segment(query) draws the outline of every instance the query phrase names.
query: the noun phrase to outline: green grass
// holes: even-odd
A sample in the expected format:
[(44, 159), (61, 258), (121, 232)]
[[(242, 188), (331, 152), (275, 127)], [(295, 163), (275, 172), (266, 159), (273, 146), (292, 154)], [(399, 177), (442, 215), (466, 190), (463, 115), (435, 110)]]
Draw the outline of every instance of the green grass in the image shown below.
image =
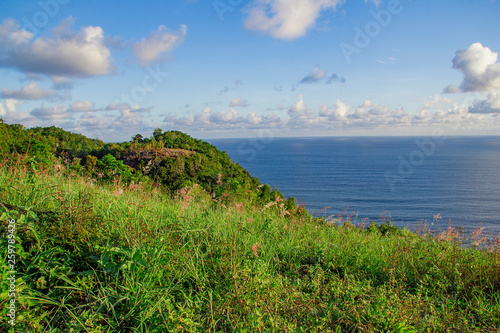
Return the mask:
[(33, 171), (20, 165), (14, 168), (1, 167), (0, 172), (0, 230), (2, 305), (0, 327), (2, 331), (13, 330), (7, 322), (7, 219), (15, 219), (17, 227), (17, 313), (16, 332), (267, 332), (422, 332), (497, 332), (500, 328), (500, 255), (498, 242), (481, 250), (468, 248), (430, 236), (420, 236), (408, 231), (381, 233), (379, 228), (356, 228), (349, 224), (337, 225), (302, 214), (288, 214), (280, 202), (256, 209), (250, 202), (218, 203), (199, 188), (187, 189), (174, 199), (157, 188), (144, 185), (125, 186), (119, 183), (102, 186), (77, 175), (67, 176), (64, 171)]

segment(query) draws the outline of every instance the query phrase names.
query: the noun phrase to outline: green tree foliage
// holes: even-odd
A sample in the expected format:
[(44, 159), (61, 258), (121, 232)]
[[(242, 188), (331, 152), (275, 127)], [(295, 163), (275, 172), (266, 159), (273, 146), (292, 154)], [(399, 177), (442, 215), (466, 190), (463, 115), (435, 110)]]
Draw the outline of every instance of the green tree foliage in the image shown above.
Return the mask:
[(97, 166), (98, 170), (102, 172), (103, 176), (103, 179), (107, 180), (111, 180), (120, 177), (124, 181), (129, 183), (132, 179), (132, 173), (130, 169), (120, 161), (116, 160), (116, 158), (110, 154), (106, 154), (101, 160), (97, 161)]
[[(135, 135), (131, 141), (120, 143), (107, 143), (69, 132), (56, 127), (38, 127), (27, 129), (17, 124), (10, 125), (0, 122), (0, 155), (5, 156), (12, 154), (23, 154), (33, 157), (37, 163), (48, 163), (58, 157), (64, 165), (71, 166), (71, 170), (86, 174), (101, 181), (112, 181), (118, 178), (127, 183), (133, 181), (151, 181), (163, 185), (166, 190), (174, 195), (182, 188), (196, 184), (216, 198), (230, 197), (234, 200), (244, 200), (263, 204), (284, 197), (276, 188), (272, 189), (268, 184), (262, 186), (257, 178), (252, 177), (244, 168), (232, 161), (228, 155), (207, 142), (193, 138), (179, 131), (168, 131), (164, 132), (160, 129), (155, 129), (151, 137), (146, 138), (139, 134)], [(295, 199), (291, 198), (287, 203), (290, 209), (296, 206)]]
[(102, 148), (105, 144), (100, 140), (94, 139), (90, 139), (80, 134), (68, 132), (54, 126), (45, 128), (39, 127), (28, 129), (21, 125), (17, 124), (10, 125), (0, 122), (0, 153), (3, 155), (15, 153), (35, 156), (40, 155), (44, 157), (48, 154), (59, 156), (65, 155), (70, 158), (85, 156), (90, 151)]

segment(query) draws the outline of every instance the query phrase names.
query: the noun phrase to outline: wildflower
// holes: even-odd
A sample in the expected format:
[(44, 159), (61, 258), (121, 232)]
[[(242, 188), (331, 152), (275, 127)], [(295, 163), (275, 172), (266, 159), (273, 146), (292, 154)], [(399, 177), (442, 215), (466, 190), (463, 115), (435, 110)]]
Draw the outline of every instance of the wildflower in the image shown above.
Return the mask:
[(251, 250), (252, 250), (255, 257), (258, 257), (258, 248), (262, 246), (260, 243), (254, 243), (256, 244), (252, 245)]
[(243, 202), (239, 202), (241, 203), (236, 204), (236, 207), (239, 213), (243, 213), (245, 210), (243, 206)]
[(281, 210), (280, 213), (280, 217), (282, 218), (287, 215), (290, 215), (290, 212), (286, 210)]
[(471, 237), (474, 241), (473, 243), (475, 246), (479, 246), (482, 243), (487, 240), (486, 236), (482, 234), (482, 231), (486, 228), (482, 227), (478, 227), (472, 232)]

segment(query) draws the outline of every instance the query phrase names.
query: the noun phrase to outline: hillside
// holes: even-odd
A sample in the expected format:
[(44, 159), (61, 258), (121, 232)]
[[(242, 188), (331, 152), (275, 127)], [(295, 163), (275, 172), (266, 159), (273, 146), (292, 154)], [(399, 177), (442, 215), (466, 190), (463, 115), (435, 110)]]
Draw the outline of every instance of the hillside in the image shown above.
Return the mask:
[[(257, 178), (253, 177), (243, 168), (232, 161), (226, 153), (220, 151), (214, 146), (201, 140), (195, 139), (179, 131), (163, 132), (157, 128), (150, 138), (144, 138), (138, 134), (130, 142), (104, 144), (101, 140), (90, 139), (78, 134), (71, 133), (55, 127), (26, 129), (20, 125), (10, 125), (0, 122), (1, 154), (11, 160), (15, 156), (24, 156), (39, 164), (43, 168), (68, 168), (82, 176), (90, 177), (101, 184), (119, 181), (126, 184), (142, 182), (161, 185), (163, 190), (175, 195), (180, 189), (197, 184), (217, 198), (225, 191), (231, 193), (234, 199), (250, 199), (256, 205), (261, 205), (273, 200), (285, 198), (277, 189), (273, 189), (267, 184), (261, 184)], [(287, 204), (289, 208), (295, 207), (295, 198), (289, 198)]]
[(135, 137), (131, 142), (110, 144), (83, 138), (79, 144), (72, 133), (51, 129), (63, 139), (58, 141), (45, 129), (30, 130), (0, 123), (2, 158), (0, 162), (0, 226), (2, 311), (0, 330), (15, 332), (263, 332), (274, 331), (297, 332), (445, 332), (497, 332), (500, 328), (500, 240), (486, 243), (480, 234), (474, 235), (475, 248), (464, 248), (460, 237), (453, 228), (440, 235), (417, 234), (395, 228), (389, 223), (356, 226), (340, 216), (336, 224), (320, 218), (313, 218), (291, 199), (285, 200), (279, 192), (262, 185), (215, 147), (177, 132), (156, 131), (150, 139)]

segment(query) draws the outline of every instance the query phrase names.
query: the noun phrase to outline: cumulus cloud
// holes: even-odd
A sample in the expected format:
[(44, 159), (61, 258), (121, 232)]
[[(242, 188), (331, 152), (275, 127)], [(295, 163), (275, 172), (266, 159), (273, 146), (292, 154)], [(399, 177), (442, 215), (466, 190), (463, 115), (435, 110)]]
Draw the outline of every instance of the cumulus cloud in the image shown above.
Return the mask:
[(366, 100), (360, 105), (354, 108), (340, 100), (336, 101), (333, 106), (322, 105), (318, 112), (308, 109), (299, 113), (290, 113), (283, 126), (289, 130), (301, 130), (328, 133), (333, 130), (343, 130), (384, 131), (384, 133), (390, 133), (395, 131), (401, 133), (410, 133), (417, 130), (425, 131), (433, 127), (450, 130), (465, 129), (473, 129), (498, 128), (500, 124), (500, 119), (481, 114), (469, 113), (467, 106), (436, 95), (422, 102), (422, 106), (416, 114), (400, 108), (395, 109), (384, 106), (370, 100)]
[(236, 106), (243, 107), (248, 107), (248, 102), (244, 99), (241, 98), (241, 96), (235, 97), (237, 98), (232, 99), (229, 106), (232, 107), (238, 107)]
[[(104, 108), (96, 108), (94, 102), (88, 101), (73, 102), (69, 107), (64, 105), (56, 105), (32, 109), (28, 114), (20, 112), (15, 112), (15, 110), (8, 111), (2, 116), (8, 123), (21, 123), (27, 126), (50, 126), (55, 125), (74, 132), (83, 134), (93, 138), (98, 138), (107, 141), (119, 141), (128, 140), (134, 135), (138, 133), (150, 133), (158, 126), (147, 119), (150, 108), (145, 108), (139, 105), (131, 105), (126, 103), (120, 104), (111, 104)], [(3, 107), (0, 102), (0, 114)]]
[(17, 47), (30, 41), (33, 37), (33, 33), (32, 33), (20, 28), (20, 25), (13, 18), (4, 19), (0, 25), (0, 55), (10, 52)]
[(340, 100), (337, 99), (336, 103), (334, 104), (333, 108), (330, 108), (326, 105), (322, 105), (318, 114), (321, 117), (327, 118), (329, 120), (337, 121), (336, 120), (342, 121), (347, 120), (347, 114), (349, 113), (350, 107), (346, 104)]
[[(72, 18), (62, 22), (57, 28), (53, 29), (51, 37), (42, 37), (32, 40), (27, 38), (20, 41), (19, 36), (29, 37), (24, 30), (10, 31), (5, 38), (5, 29), (12, 30), (13, 24), (11, 20), (3, 22), (3, 32), (2, 43), (5, 43), (4, 39), (6, 38), (18, 44), (15, 48), (2, 48), (0, 55), (0, 66), (16, 68), (27, 73), (61, 76), (82, 77), (105, 75), (113, 71), (110, 52), (104, 42), (104, 33), (102, 28), (93, 26), (83, 27), (77, 32), (70, 30), (73, 23)], [(14, 27), (18, 24), (14, 22)]]
[(97, 111), (95, 107), (95, 103), (90, 101), (76, 101), (72, 103), (69, 108), (69, 111), (74, 112), (90, 112)]
[(482, 92), (500, 90), (500, 63), (497, 63), (498, 58), (498, 54), (487, 47), (485, 47), (480, 43), (474, 43), (466, 49), (457, 51), (452, 61), (454, 69), (461, 71), (463, 75), (463, 80), (458, 87), (454, 85), (449, 85), (444, 89), (444, 93), (475, 92)]
[(432, 127), (446, 128), (453, 130), (460, 128), (482, 128), (486, 126), (490, 128), (500, 125), (500, 120), (485, 119), (482, 115), (474, 115), (467, 112), (467, 107), (454, 103), (432, 111), (428, 108), (423, 107), (417, 115), (399, 108), (395, 109), (384, 106), (370, 100), (366, 100), (360, 105), (354, 108), (337, 99), (332, 108), (323, 104), (318, 112), (310, 110), (290, 115), (283, 126), (290, 130), (297, 130), (314, 131), (314, 133), (330, 133), (330, 131), (345, 130), (354, 131), (358, 130), (367, 131), (382, 131), (386, 133), (396, 132), (403, 133), (410, 133), (416, 130), (425, 131)]
[(17, 112), (16, 109), (16, 107), (17, 105), (22, 103), (22, 101), (19, 101), (15, 99), (7, 99), (3, 102), (5, 103), (0, 103), (1, 110), (0, 108), (1, 114), (2, 116), (6, 115), (8, 112), (13, 113)]
[[(305, 134), (320, 134), (327, 135), (342, 133), (398, 134), (427, 133), (431, 127), (462, 133), (465, 129), (482, 133), (486, 130), (493, 131), (500, 129), (500, 99), (498, 94), (490, 94), (486, 103), (479, 101), (470, 107), (436, 95), (422, 101), (422, 106), (413, 113), (400, 108), (391, 108), (367, 99), (357, 106), (352, 106), (338, 99), (331, 105), (321, 105), (317, 110), (305, 106), (303, 95), (299, 96), (298, 100), (289, 109), (281, 105), (276, 109), (267, 110), (268, 114), (264, 115), (253, 112), (241, 113), (230, 107), (225, 110), (217, 110), (207, 107), (192, 115), (167, 115), (163, 120), (165, 127), (192, 132), (226, 132), (231, 134), (265, 130), (273, 130), (276, 135)], [(113, 103), (103, 108), (97, 108), (92, 101), (77, 101), (67, 107), (59, 105), (37, 108), (27, 114), (16, 111), (16, 105), (22, 102), (13, 99), (9, 99), (0, 104), (0, 115), (5, 121), (34, 126), (49, 126), (54, 125), (108, 141), (120, 141), (127, 140), (137, 133), (149, 133), (159, 125), (148, 120), (150, 108), (124, 103)]]
[(52, 120), (56, 120), (67, 119), (72, 118), (72, 115), (65, 106), (61, 105), (55, 106), (34, 108), (30, 113), (34, 116), (38, 118), (43, 121)]
[(344, 1), (341, 0), (255, 0), (250, 3), (246, 10), (247, 16), (243, 26), (248, 30), (260, 32), (268, 34), (275, 38), (292, 40), (306, 35), (307, 31), (313, 27), (323, 11), (329, 9), (334, 9)]
[(26, 126), (40, 126), (40, 120), (30, 114), (18, 111), (16, 107), (24, 102), (13, 99), (6, 99), (2, 104), (0, 101), (0, 115), (2, 119), (6, 122), (11, 124), (15, 123), (22, 124)]
[(131, 105), (127, 103), (116, 104), (112, 103), (105, 108), (98, 110), (105, 112), (84, 112), (78, 121), (72, 124), (75, 131), (87, 133), (92, 137), (99, 138), (108, 141), (119, 141), (128, 140), (134, 135), (138, 133), (149, 134), (158, 126), (147, 119), (148, 115), (152, 108), (150, 107), (145, 108), (139, 105)]
[(299, 100), (292, 105), (288, 111), (288, 114), (295, 114), (303, 112), (307, 110), (307, 108), (304, 102), (303, 96), (302, 94), (298, 96)]
[(241, 115), (234, 109), (230, 108), (226, 111), (217, 111), (207, 107), (194, 115), (181, 117), (174, 115), (169, 115), (165, 117), (163, 121), (174, 128), (186, 129), (196, 131), (221, 131), (251, 129), (260, 129), (281, 126), (282, 122), (280, 118), (274, 115), (268, 116), (262, 116), (250, 111), (246, 116)]
[(44, 89), (39, 86), (36, 82), (32, 81), (28, 85), (21, 88), (22, 89), (14, 90), (4, 88), (1, 90), (0, 97), (5, 98), (9, 98), (21, 100), (31, 100), (48, 99), (52, 99), (58, 96), (55, 90), (48, 89)]
[(454, 104), (455, 102), (448, 98), (443, 97), (438, 94), (436, 94), (422, 101), (422, 106), (419, 110), (428, 109), (436, 109), (444, 107), (448, 106), (446, 105)]
[(500, 113), (500, 93), (498, 92), (488, 94), (488, 95), (486, 100), (475, 101), (473, 105), (469, 107), (468, 112), (476, 114), (496, 114)]
[(168, 29), (164, 26), (160, 25), (157, 30), (152, 32), (147, 38), (143, 38), (138, 42), (133, 45), (133, 49), (138, 61), (142, 65), (146, 65), (163, 60), (165, 54), (169, 53), (183, 42), (187, 34), (187, 26), (181, 25), (177, 31), (173, 32)]

